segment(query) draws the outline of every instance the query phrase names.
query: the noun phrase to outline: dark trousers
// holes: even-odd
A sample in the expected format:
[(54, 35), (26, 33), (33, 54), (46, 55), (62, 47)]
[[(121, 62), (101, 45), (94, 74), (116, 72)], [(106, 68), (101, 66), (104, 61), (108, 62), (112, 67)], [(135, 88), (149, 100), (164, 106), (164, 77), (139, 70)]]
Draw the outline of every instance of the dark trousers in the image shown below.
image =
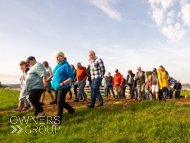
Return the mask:
[(35, 113), (33, 114), (36, 116), (37, 116), (39, 112), (43, 112), (43, 109), (40, 102), (39, 101), (41, 97), (41, 95), (44, 91), (44, 89), (32, 89), (30, 93), (29, 98), (30, 102), (33, 104)]
[(112, 93), (114, 98), (115, 98), (115, 95), (113, 90), (113, 86), (112, 85), (107, 87), (107, 92), (106, 96), (108, 97), (108, 94), (110, 93), (110, 89)]
[(123, 86), (122, 89), (122, 93), (124, 98), (126, 98), (125, 95), (126, 86)]
[(175, 93), (175, 97), (179, 99), (180, 99), (180, 90), (176, 90)]
[(67, 87), (59, 90), (57, 90), (55, 92), (55, 94), (57, 98), (56, 99), (57, 106), (58, 112), (57, 110), (57, 115), (59, 118), (59, 123), (61, 123), (61, 121), (63, 113), (63, 108), (64, 108), (70, 113), (76, 112), (75, 111), (69, 104), (65, 102), (65, 97), (69, 89), (69, 87)]

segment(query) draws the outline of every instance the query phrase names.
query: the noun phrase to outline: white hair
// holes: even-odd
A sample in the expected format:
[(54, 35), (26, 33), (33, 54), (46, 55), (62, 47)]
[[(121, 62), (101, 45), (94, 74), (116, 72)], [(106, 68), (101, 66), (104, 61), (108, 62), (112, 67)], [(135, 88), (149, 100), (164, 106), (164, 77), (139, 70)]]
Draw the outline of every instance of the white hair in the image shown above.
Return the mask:
[(62, 57), (64, 57), (64, 53), (60, 51), (56, 51), (54, 55), (57, 56), (58, 55)]

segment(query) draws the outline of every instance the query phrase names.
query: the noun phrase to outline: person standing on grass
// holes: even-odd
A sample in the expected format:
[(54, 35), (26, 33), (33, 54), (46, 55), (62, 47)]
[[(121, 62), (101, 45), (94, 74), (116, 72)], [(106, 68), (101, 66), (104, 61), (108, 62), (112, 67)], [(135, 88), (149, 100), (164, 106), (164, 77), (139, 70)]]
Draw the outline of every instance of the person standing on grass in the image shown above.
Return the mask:
[[(107, 76), (106, 75), (103, 79), (104, 89), (104, 98), (107, 94), (107, 87), (106, 80)], [(109, 93), (108, 92), (108, 94), (109, 94)]]
[(161, 91), (163, 96), (163, 100), (166, 101), (167, 93), (168, 84), (169, 78), (169, 74), (168, 73), (162, 65), (159, 67), (157, 79), (157, 86), (158, 84), (160, 88), (160, 92)]
[[(30, 94), (26, 91), (25, 82), (26, 77), (28, 70), (29, 72), (29, 67), (27, 67), (25, 62), (23, 61), (21, 61), (19, 65), (19, 66), (23, 73), (20, 79), (21, 83), (21, 85), (20, 83), (21, 90), (19, 98), (19, 104), (17, 108), (12, 110), (17, 111), (23, 111), (28, 110), (30, 106), (29, 103), (29, 99), (26, 99), (29, 97), (26, 97)], [(24, 104), (25, 102), (25, 106), (23, 109)]]
[(58, 126), (61, 124), (62, 117), (63, 113), (63, 108), (65, 108), (69, 113), (70, 114), (75, 113), (75, 111), (69, 104), (65, 102), (65, 98), (68, 91), (69, 91), (70, 83), (71, 82), (74, 80), (74, 74), (69, 64), (64, 58), (64, 53), (60, 51), (58, 51), (55, 53), (56, 59), (57, 64), (53, 71), (54, 77), (53, 76), (52, 87), (54, 88), (56, 97), (57, 109), (57, 115), (56, 120), (53, 125), (53, 127)]
[[(89, 64), (86, 70), (86, 72), (88, 76), (89, 85), (91, 86), (92, 83), (90, 70), (90, 66)], [(89, 58), (89, 62), (90, 64), (90, 60)]]
[(48, 93), (49, 93), (50, 96), (52, 100), (53, 101), (49, 103), (52, 104), (56, 104), (55, 99), (54, 101), (54, 97), (51, 90), (51, 86), (52, 76), (53, 78), (52, 70), (47, 61), (45, 61), (41, 64), (43, 64), (46, 70), (47, 74), (47, 84), (48, 86), (44, 92), (42, 94), (41, 101), (41, 105), (44, 105), (43, 101), (44, 102), (45, 95), (45, 91)]
[(126, 98), (125, 94), (126, 88), (126, 80), (127, 79), (123, 78), (122, 91), (123, 98)]
[(34, 107), (35, 112), (34, 115), (38, 117), (35, 118), (40, 118), (40, 116), (44, 116), (46, 112), (44, 111), (40, 102), (39, 102), (41, 95), (45, 89), (46, 88), (48, 87), (47, 80), (47, 73), (44, 67), (41, 63), (37, 63), (35, 57), (31, 56), (27, 58), (27, 62), (31, 68), (30, 69), (27, 74), (26, 79), (26, 91), (31, 93), (30, 94), (29, 97), (30, 101)]
[[(106, 95), (108, 99), (108, 94), (111, 93), (112, 92), (113, 97), (115, 98), (115, 95), (113, 89), (113, 84), (112, 86), (113, 81), (113, 77), (112, 77), (110, 72), (108, 72), (106, 80), (107, 88), (107, 90)], [(109, 91), (111, 90), (111, 92)]]
[[(74, 79), (71, 83), (71, 88), (73, 88), (74, 89), (75, 99), (77, 98), (77, 90), (78, 84), (75, 84), (76, 80), (77, 82), (76, 74), (76, 70), (74, 66), (75, 65), (70, 64), (72, 70), (74, 74)], [(70, 96), (68, 99), (68, 100), (72, 99), (72, 92), (70, 88), (69, 92)]]
[[(132, 90), (132, 94), (133, 92), (135, 96), (136, 93), (135, 99), (137, 100), (138, 98), (137, 85), (137, 80), (135, 80), (139, 77), (134, 76), (134, 80)], [(133, 98), (131, 94), (131, 100)]]
[(157, 84), (157, 79), (158, 77), (157, 73), (157, 69), (155, 68), (153, 68), (152, 79), (152, 97), (153, 95), (155, 99), (158, 100), (159, 100), (159, 86)]
[(171, 100), (173, 96), (173, 86), (172, 85), (173, 81), (171, 79), (168, 84), (168, 95)]
[(88, 76), (86, 73), (86, 68), (85, 67), (80, 64), (82, 63), (77, 63), (77, 70), (76, 74), (79, 88), (79, 91), (77, 97), (74, 101), (77, 102), (79, 101), (79, 98), (83, 96), (83, 101), (82, 99), (83, 102), (86, 101), (86, 97), (87, 98), (86, 94), (84, 90), (86, 84), (86, 80)]
[(136, 74), (137, 79), (136, 77), (137, 85), (138, 99), (140, 102), (142, 99), (142, 94), (145, 95), (145, 85), (147, 78), (146, 72), (141, 70), (141, 67), (137, 67), (137, 71), (138, 70)]
[(146, 82), (146, 89), (147, 93), (146, 91), (147, 95), (147, 99), (148, 101), (150, 96), (152, 98), (149, 100), (153, 100), (151, 92), (152, 86), (152, 75), (149, 75)]
[(122, 85), (124, 81), (123, 77), (119, 72), (117, 68), (115, 71), (115, 74), (113, 78), (113, 83), (112, 83), (114, 87), (116, 98), (118, 98), (122, 96)]
[(130, 94), (131, 98), (135, 97), (134, 96), (134, 89), (132, 93), (133, 84), (135, 75), (136, 74), (133, 74), (132, 70), (128, 70), (128, 73), (126, 81), (126, 85), (129, 86)]
[(180, 99), (180, 98), (181, 84), (179, 79), (176, 84), (175, 82), (174, 88), (175, 90), (175, 97), (179, 99)]
[(90, 60), (90, 69), (92, 82), (91, 87), (91, 104), (86, 107), (93, 108), (94, 108), (95, 102), (96, 102), (96, 98), (100, 99), (99, 100), (99, 105), (96, 107), (103, 106), (103, 99), (101, 95), (100, 90), (101, 83), (105, 73), (105, 67), (103, 62), (101, 58), (96, 57), (96, 55), (94, 51), (89, 51), (88, 56), (89, 54)]

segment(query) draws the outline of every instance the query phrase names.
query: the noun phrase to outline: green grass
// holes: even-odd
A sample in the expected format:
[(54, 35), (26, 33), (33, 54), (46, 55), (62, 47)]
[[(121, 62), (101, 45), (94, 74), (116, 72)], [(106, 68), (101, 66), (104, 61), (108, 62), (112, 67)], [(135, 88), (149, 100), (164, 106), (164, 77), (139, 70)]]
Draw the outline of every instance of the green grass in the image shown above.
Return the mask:
[(185, 96), (186, 93), (187, 95), (187, 97), (190, 98), (190, 91), (181, 91), (181, 96)]
[[(0, 122), (2, 125), (0, 128), (0, 142), (52, 142), (77, 143), (81, 142), (102, 143), (107, 143), (114, 142), (112, 143), (141, 142), (175, 142), (190, 142), (190, 105), (188, 104), (179, 105), (171, 101), (167, 102), (157, 101), (145, 101), (143, 102), (133, 103), (129, 103), (126, 105), (119, 104), (117, 105), (113, 105), (113, 108), (108, 108), (112, 105), (108, 104), (100, 108), (91, 109), (83, 108), (76, 108), (76, 115), (68, 115), (68, 113), (64, 113), (60, 130), (55, 133), (49, 134), (47, 132), (43, 134), (37, 133), (33, 130), (35, 123), (33, 122), (29, 124), (28, 131), (31, 130), (31, 134), (28, 134), (23, 131), (18, 134), (11, 134), (12, 130), (10, 120), (10, 116), (33, 116), (33, 110), (28, 113), (20, 113), (18, 112), (14, 113), (0, 114)], [(22, 124), (18, 123), (23, 129), (27, 124)], [(52, 124), (48, 124), (49, 129)], [(16, 120), (12, 120), (12, 122), (16, 122)], [(41, 126), (38, 123), (37, 126)]]

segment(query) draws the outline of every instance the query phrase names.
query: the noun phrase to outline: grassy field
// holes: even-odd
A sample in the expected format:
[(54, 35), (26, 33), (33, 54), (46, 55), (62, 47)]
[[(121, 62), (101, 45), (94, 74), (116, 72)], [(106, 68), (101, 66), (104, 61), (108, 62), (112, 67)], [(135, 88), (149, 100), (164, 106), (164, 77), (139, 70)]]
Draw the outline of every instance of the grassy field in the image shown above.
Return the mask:
[[(27, 124), (23, 122), (22, 125), (15, 117), (11, 118), (12, 116), (21, 117), (22, 119), (23, 116), (28, 117), (33, 116), (33, 111), (26, 113), (18, 112), (12, 113), (8, 113), (0, 114), (0, 122), (2, 125), (0, 128), (0, 142), (58, 142), (71, 143), (75, 142), (77, 143), (81, 142), (104, 143), (116, 142), (121, 143), (132, 142), (190, 142), (190, 104), (177, 104), (172, 101), (167, 102), (157, 101), (142, 101), (144, 102), (130, 103), (125, 105), (121, 104), (114, 105), (110, 103), (100, 108), (91, 109), (83, 108), (76, 108), (76, 115), (69, 115), (68, 113), (64, 113), (60, 129), (57, 129), (56, 132), (51, 133), (51, 124), (49, 121), (47, 124), (47, 118), (40, 123), (36, 123), (31, 120), (31, 123)], [(7, 110), (17, 106), (18, 100), (19, 92), (15, 91), (0, 91), (0, 106), (0, 110)], [(10, 125), (17, 122), (20, 127), (24, 129), (21, 133), (11, 133), (13, 130)], [(44, 128), (42, 127), (42, 123), (45, 123)], [(49, 128), (49, 134), (47, 131)], [(38, 130), (34, 129), (38, 128)]]

